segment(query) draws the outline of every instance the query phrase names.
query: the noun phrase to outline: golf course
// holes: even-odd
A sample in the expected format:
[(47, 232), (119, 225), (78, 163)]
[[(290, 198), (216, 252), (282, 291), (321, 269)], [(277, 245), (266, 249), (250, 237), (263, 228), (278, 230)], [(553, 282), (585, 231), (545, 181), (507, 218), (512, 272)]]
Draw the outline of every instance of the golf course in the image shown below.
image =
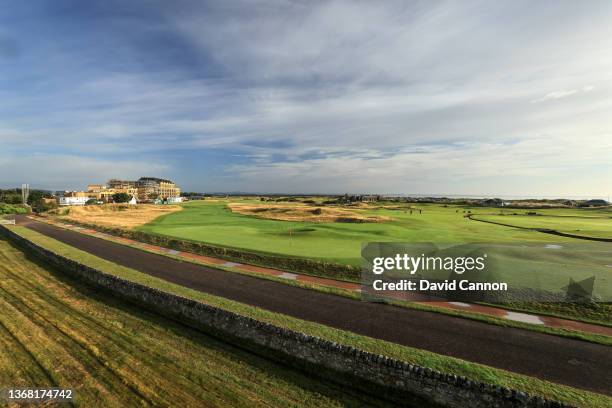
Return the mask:
[[(568, 238), (548, 235), (543, 233), (480, 222), (466, 218), (467, 210), (477, 217), (496, 217), (500, 210), (489, 208), (470, 208), (429, 204), (412, 205), (412, 214), (408, 204), (403, 210), (397, 205), (373, 205), (358, 210), (370, 216), (387, 217), (389, 221), (377, 222), (315, 222), (283, 221), (242, 214), (231, 211), (226, 200), (189, 202), (183, 205), (183, 210), (157, 218), (139, 229), (148, 232), (235, 248), (316, 259), (359, 266), (361, 245), (365, 242), (426, 242), (449, 243), (480, 242), (496, 243), (567, 242)], [(586, 213), (591, 217), (583, 220), (589, 223), (589, 233), (601, 237), (612, 237), (612, 213), (603, 211), (597, 213), (591, 210), (572, 210), (577, 216)], [(553, 228), (556, 220), (563, 231), (567, 229), (567, 222), (581, 223), (583, 219), (569, 221), (561, 217), (554, 217), (556, 210), (541, 210), (546, 216), (497, 216), (508, 223), (517, 223), (526, 222), (535, 228), (542, 217), (545, 224), (541, 228)], [(232, 201), (255, 203), (256, 199), (230, 200)], [(528, 210), (517, 210), (517, 214), (526, 214)]]
[[(469, 207), (456, 205), (376, 203), (355, 208), (345, 207), (343, 211), (353, 211), (361, 217), (377, 220), (372, 222), (325, 222), (270, 219), (261, 215), (267, 206), (275, 206), (252, 198), (234, 198), (230, 200), (193, 201), (182, 205), (183, 210), (164, 215), (136, 228), (141, 231), (248, 251), (311, 259), (355, 266), (361, 265), (360, 251), (363, 242), (427, 242), (457, 244), (479, 242), (488, 244), (490, 253), (496, 254), (503, 266), (500, 277), (512, 285), (556, 291), (568, 284), (569, 279), (580, 280), (596, 276), (596, 294), (604, 300), (612, 299), (612, 260), (607, 252), (612, 243), (591, 241), (543, 233), (537, 229), (555, 230), (560, 232), (599, 238), (612, 238), (612, 212), (608, 209), (545, 209), (539, 210)], [(233, 211), (231, 205), (244, 205), (259, 206), (248, 215)], [(301, 203), (291, 203), (284, 206), (300, 208)], [(563, 251), (554, 251), (563, 246)]]

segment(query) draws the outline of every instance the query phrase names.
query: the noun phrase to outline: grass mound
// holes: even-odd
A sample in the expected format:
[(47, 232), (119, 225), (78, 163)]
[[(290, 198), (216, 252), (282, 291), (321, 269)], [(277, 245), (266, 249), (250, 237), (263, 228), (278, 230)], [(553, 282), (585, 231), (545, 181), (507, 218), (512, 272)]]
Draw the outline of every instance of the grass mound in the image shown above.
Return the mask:
[(232, 202), (228, 204), (228, 208), (235, 213), (273, 220), (306, 222), (325, 223), (345, 222), (354, 223), (377, 222), (391, 221), (391, 217), (376, 215), (372, 215), (353, 208), (337, 207), (314, 207), (300, 203), (285, 203), (281, 204), (275, 203), (257, 204)]

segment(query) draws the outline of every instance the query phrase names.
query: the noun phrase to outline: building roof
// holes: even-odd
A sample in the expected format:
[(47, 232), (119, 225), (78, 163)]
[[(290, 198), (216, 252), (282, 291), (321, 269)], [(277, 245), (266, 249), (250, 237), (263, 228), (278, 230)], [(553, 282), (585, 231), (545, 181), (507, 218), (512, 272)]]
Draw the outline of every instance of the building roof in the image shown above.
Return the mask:
[(153, 177), (142, 177), (137, 181), (152, 181), (170, 183), (174, 183), (173, 181), (166, 179), (159, 178)]

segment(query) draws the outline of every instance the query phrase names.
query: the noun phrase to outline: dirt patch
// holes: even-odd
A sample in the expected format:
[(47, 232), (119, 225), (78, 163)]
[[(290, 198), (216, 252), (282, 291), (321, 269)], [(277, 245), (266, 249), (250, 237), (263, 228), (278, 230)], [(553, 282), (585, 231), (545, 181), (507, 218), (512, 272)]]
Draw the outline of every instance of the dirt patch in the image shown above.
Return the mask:
[(116, 204), (107, 204), (105, 205), (96, 205), (77, 207), (70, 207), (68, 214), (60, 218), (67, 220), (71, 220), (89, 224), (93, 224), (110, 227), (118, 227), (130, 229), (150, 222), (162, 215), (182, 210), (182, 207), (175, 205), (160, 205), (146, 204), (138, 205)]
[(232, 212), (268, 219), (287, 221), (302, 221), (322, 223), (331, 223), (336, 222), (351, 223), (382, 222), (391, 220), (390, 217), (368, 215), (361, 211), (353, 208), (333, 207), (317, 207), (297, 203), (287, 204), (266, 204), (258, 205), (238, 203), (229, 203), (228, 206)]

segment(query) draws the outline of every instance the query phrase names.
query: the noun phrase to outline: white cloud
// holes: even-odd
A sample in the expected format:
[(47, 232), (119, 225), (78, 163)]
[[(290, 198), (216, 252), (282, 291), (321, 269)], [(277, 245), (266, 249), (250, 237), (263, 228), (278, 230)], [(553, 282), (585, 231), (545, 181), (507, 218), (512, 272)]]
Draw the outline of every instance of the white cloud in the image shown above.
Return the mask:
[(532, 103), (544, 102), (545, 101), (553, 99), (561, 99), (575, 94), (579, 91), (575, 90), (563, 90), (559, 91), (551, 92), (540, 98), (532, 101)]
[(590, 84), (579, 89), (563, 90), (551, 92), (547, 94), (540, 98), (530, 101), (533, 103), (537, 103), (552, 100), (565, 98), (570, 96), (575, 95), (581, 92), (589, 92), (596, 88)]
[[(599, 150), (612, 151), (612, 134), (600, 135), (587, 139), (577, 139), (568, 134), (558, 139), (556, 144), (551, 145), (548, 137), (544, 136), (522, 140), (512, 144), (479, 143), (456, 146), (432, 146), (388, 155), (384, 152), (342, 152), (312, 159), (251, 165), (237, 165), (233, 170), (243, 175), (242, 186), (246, 191), (253, 191), (253, 185), (260, 191), (278, 192), (283, 191), (300, 192), (303, 185), (309, 185), (308, 192), (422, 193), (437, 194), (496, 194), (509, 195), (518, 194), (550, 195), (561, 194), (559, 188), (568, 188), (572, 195), (591, 194), (597, 191), (606, 191), (612, 172), (609, 167), (607, 155), (601, 154)], [(488, 186), (487, 191), (482, 190), (483, 179)], [(338, 185), (344, 186), (344, 190), (337, 190)], [(594, 143), (599, 149), (590, 149)], [(593, 173), (592, 168), (599, 169)]]
[[(51, 77), (44, 91), (0, 90), (0, 118), (6, 131), (0, 131), (0, 142), (14, 142), (0, 154), (0, 162), (13, 154), (35, 159), (30, 151), (96, 156), (95, 172), (83, 173), (80, 180), (102, 173), (118, 154), (131, 154), (136, 162), (116, 169), (130, 173), (137, 164), (152, 172), (169, 171), (188, 176), (190, 169), (145, 167), (168, 150), (228, 152), (229, 157), (245, 159), (241, 165), (227, 164), (223, 180), (211, 185), (207, 178), (190, 189), (234, 190), (239, 188), (312, 190), (313, 184), (329, 191), (366, 190), (371, 186), (391, 191), (451, 191), (459, 185), (486, 192), (500, 188), (492, 173), (515, 177), (502, 185), (508, 189), (538, 191), (543, 185), (528, 186), (531, 179), (571, 180), (560, 173), (574, 168), (575, 185), (556, 183), (553, 187), (566, 194), (579, 187), (605, 193), (606, 186), (589, 182), (596, 169), (610, 171), (612, 148), (606, 141), (612, 131), (612, 54), (608, 51), (612, 30), (612, 3), (583, 4), (513, 3), (392, 2), (378, 3), (339, 1), (315, 3), (252, 1), (165, 9), (154, 23), (190, 45), (173, 51), (189, 54), (190, 61), (206, 61), (186, 68), (171, 59), (163, 70), (143, 66), (141, 71), (105, 67), (103, 58), (81, 78)], [(73, 47), (65, 55), (53, 46), (53, 59), (62, 67), (83, 66), (82, 52)], [(72, 172), (54, 170), (48, 162), (45, 182), (59, 187)], [(133, 31), (105, 36), (107, 43), (128, 47)], [(141, 63), (135, 55), (128, 63)]]

